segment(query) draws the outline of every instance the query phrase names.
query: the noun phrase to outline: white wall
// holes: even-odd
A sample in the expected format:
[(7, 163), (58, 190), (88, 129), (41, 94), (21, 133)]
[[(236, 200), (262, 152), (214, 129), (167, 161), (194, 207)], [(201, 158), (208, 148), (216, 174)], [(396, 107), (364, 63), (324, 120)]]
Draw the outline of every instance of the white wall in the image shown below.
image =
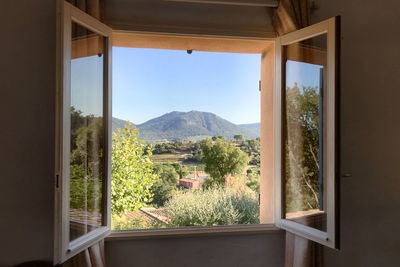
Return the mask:
[(400, 266), (400, 157), (400, 11), (400, 4), (399, 0), (376, 1), (354, 0), (317, 0), (321, 7), (313, 15), (314, 22), (336, 15), (342, 15), (341, 84), (341, 173), (353, 173), (351, 178), (341, 178), (341, 217), (340, 221), (341, 231), (341, 251), (325, 250), (325, 267), (347, 266), (352, 267), (383, 267)]
[(55, 27), (55, 0), (1, 0), (0, 17), (0, 120), (1, 124), (0, 141), (0, 266), (9, 266), (22, 261), (36, 259), (51, 260), (53, 243), (53, 209), (54, 123), (55, 77)]

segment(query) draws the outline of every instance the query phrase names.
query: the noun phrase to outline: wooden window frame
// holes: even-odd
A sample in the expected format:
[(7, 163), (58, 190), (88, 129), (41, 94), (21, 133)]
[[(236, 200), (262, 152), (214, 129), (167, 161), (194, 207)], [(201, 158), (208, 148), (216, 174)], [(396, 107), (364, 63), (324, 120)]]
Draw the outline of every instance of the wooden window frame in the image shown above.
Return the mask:
[[(57, 118), (56, 121), (56, 137), (55, 196), (55, 227), (54, 250), (54, 263), (62, 263), (102, 239), (109, 234), (111, 225), (110, 202), (111, 168), (111, 102), (111, 74), (112, 30), (108, 27), (82, 11), (68, 3), (63, 1), (58, 1), (58, 20), (57, 22), (59, 31), (57, 41), (57, 82), (56, 105)], [(103, 183), (103, 216), (102, 226), (70, 242), (69, 232), (70, 228), (69, 213), (70, 198), (69, 200), (70, 180), (69, 176), (70, 140), (70, 110), (71, 92), (70, 88), (71, 82), (71, 72), (72, 46), (71, 31), (72, 23), (76, 23), (95, 33), (100, 35), (106, 38), (104, 50), (106, 51), (104, 59), (103, 92), (103, 111), (105, 126), (105, 175)]]

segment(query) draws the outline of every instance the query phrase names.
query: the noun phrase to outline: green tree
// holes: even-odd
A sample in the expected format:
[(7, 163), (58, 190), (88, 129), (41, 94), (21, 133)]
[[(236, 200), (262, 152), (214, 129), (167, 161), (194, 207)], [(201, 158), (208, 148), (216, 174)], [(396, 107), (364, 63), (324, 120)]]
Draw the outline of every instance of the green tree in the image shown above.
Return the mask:
[(128, 211), (136, 210), (148, 203), (152, 201), (153, 196), (151, 189), (157, 178), (153, 173), (153, 165), (150, 159), (151, 154), (151, 148), (138, 140), (138, 130), (127, 124), (124, 129), (119, 129), (113, 134), (112, 155), (112, 184), (111, 188), (112, 206), (112, 210), (113, 214), (121, 214)]
[(189, 170), (188, 167), (179, 163), (175, 163), (171, 165), (175, 168), (175, 170), (178, 174), (179, 175), (179, 179), (181, 179), (187, 175), (189, 174)]
[(260, 170), (258, 169), (253, 169), (255, 170), (249, 169), (247, 171), (247, 176), (246, 185), (255, 192), (260, 193)]
[(100, 212), (102, 203), (102, 183), (104, 176), (104, 163), (103, 148), (104, 140), (103, 121), (101, 117), (96, 117), (93, 115), (83, 115), (82, 112), (71, 107), (71, 137), (70, 180), (70, 207), (74, 209)]
[(151, 191), (153, 195), (153, 199), (152, 203), (158, 206), (163, 206), (166, 201), (172, 197), (177, 188), (177, 184), (179, 180), (179, 176), (174, 167), (170, 165), (166, 164), (160, 165), (154, 165), (154, 174), (159, 178), (153, 186), (152, 185)]
[(319, 137), (321, 132), (320, 127), (320, 101), (319, 88), (307, 87), (298, 88), (297, 83), (295, 86), (286, 88), (286, 126), (283, 131), (287, 137), (285, 147), (285, 168), (286, 204), (287, 211), (295, 211), (319, 208), (319, 192), (320, 188), (319, 181)]
[(233, 138), (236, 139), (234, 140), (238, 142), (243, 140), (244, 138), (245, 137), (241, 134), (236, 134), (238, 135), (234, 135)]
[(247, 154), (242, 151), (229, 142), (222, 139), (218, 139), (214, 142), (208, 139), (207, 139), (203, 146), (203, 150), (202, 159), (205, 164), (205, 171), (210, 174), (211, 178), (209, 179), (208, 186), (215, 184), (218, 185), (224, 185), (226, 177), (229, 175), (234, 175), (242, 173), (244, 169), (247, 165), (249, 160)]

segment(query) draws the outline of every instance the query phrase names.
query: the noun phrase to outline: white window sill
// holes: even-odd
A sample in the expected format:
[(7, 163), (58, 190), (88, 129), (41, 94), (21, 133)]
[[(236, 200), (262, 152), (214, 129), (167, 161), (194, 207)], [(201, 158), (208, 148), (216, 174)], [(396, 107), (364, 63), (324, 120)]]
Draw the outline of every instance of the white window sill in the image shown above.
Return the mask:
[(277, 233), (284, 231), (272, 224), (258, 224), (256, 225), (235, 225), (225, 226), (203, 227), (190, 227), (180, 228), (158, 229), (138, 230), (116, 231), (112, 231), (110, 235), (105, 240), (121, 240), (144, 239), (170, 238), (185, 237), (209, 236), (220, 235), (233, 235), (254, 234)]

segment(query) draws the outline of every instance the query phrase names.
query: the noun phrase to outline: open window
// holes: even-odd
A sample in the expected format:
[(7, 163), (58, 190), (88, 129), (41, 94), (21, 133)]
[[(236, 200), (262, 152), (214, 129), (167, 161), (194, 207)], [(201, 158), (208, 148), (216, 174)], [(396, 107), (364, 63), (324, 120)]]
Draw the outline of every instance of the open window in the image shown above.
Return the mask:
[(55, 263), (63, 262), (108, 235), (110, 231), (111, 207), (110, 203), (112, 123), (111, 102), (111, 36), (114, 36), (114, 45), (129, 47), (146, 47), (185, 50), (190, 49), (207, 50), (211, 47), (219, 52), (255, 52), (261, 54), (261, 143), (260, 156), (261, 160), (260, 197), (260, 226), (239, 226), (235, 228), (196, 228), (192, 230), (164, 229), (156, 231), (114, 234), (114, 236), (127, 238), (135, 236), (184, 235), (200, 232), (242, 232), (271, 230), (274, 225), (324, 245), (337, 248), (337, 186), (336, 171), (338, 166), (337, 155), (337, 18), (328, 20), (275, 39), (261, 40), (250, 40), (221, 37), (200, 37), (114, 32), (108, 27), (70, 4), (63, 2), (61, 16), (58, 67), (57, 121), (56, 202)]
[(337, 155), (337, 98), (338, 94), (337, 73), (337, 18), (333, 18), (283, 36), (277, 39), (277, 66), (275, 102), (275, 170), (276, 200), (275, 204), (276, 212), (275, 222), (277, 226), (306, 238), (330, 247), (337, 248), (337, 187), (336, 171), (338, 166)]
[(63, 262), (99, 240), (109, 233), (110, 219), (110, 200), (109, 196), (110, 180), (111, 143), (110, 139), (111, 101), (110, 75), (111, 57), (111, 29), (90, 16), (69, 4), (64, 2), (61, 9), (60, 25), (62, 30), (60, 34), (58, 66), (58, 96), (57, 103), (58, 115), (57, 126), (56, 195), (56, 218), (55, 263)]

